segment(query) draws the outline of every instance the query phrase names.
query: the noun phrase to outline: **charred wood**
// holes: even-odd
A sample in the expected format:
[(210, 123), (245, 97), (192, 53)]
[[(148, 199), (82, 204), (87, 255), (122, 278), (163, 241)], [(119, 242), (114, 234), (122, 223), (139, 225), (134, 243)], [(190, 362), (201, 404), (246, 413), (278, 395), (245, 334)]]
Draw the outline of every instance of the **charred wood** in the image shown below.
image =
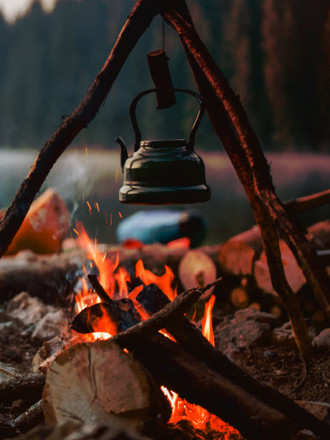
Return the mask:
[[(148, 320), (114, 336), (113, 341), (135, 353), (135, 344), (140, 344), (142, 350), (143, 341), (150, 340), (150, 333), (164, 327), (172, 334), (180, 345), (189, 355), (196, 359), (202, 359), (203, 364), (200, 368), (205, 369), (205, 365), (224, 380), (230, 382), (266, 406), (271, 408), (275, 411), (285, 414), (298, 427), (311, 429), (316, 433), (325, 437), (330, 434), (330, 429), (311, 414), (302, 408), (290, 399), (268, 386), (262, 384), (235, 365), (224, 355), (213, 347), (202, 335), (198, 329), (185, 318), (177, 316), (178, 311), (182, 312), (186, 309), (178, 307), (180, 296), (171, 303), (163, 293), (159, 300), (159, 311)], [(197, 290), (185, 294), (190, 307), (202, 292)], [(155, 297), (148, 312), (156, 312), (158, 292), (154, 290), (152, 292)], [(167, 299), (168, 304), (162, 310), (161, 307)], [(106, 325), (98, 331), (106, 331)], [(225, 416), (215, 413), (226, 420)], [(210, 412), (215, 411), (205, 406)], [(181, 300), (184, 305), (184, 296)], [(172, 371), (177, 371), (175, 366)], [(167, 371), (172, 370), (169, 366)], [(234, 424), (240, 430), (239, 426)]]
[(44, 418), (42, 406), (42, 401), (40, 400), (34, 404), (23, 413), (14, 420), (15, 429), (22, 433), (26, 432), (35, 426), (43, 422), (44, 422)]
[(162, 385), (177, 392), (182, 398), (186, 398), (190, 402), (200, 405), (237, 428), (241, 433), (249, 439), (254, 440), (267, 438), (275, 440), (280, 438), (284, 440), (289, 438), (294, 427), (289, 418), (260, 401), (252, 395), (224, 377), (220, 375), (206, 365), (187, 353), (178, 345), (160, 335), (150, 338), (142, 338), (131, 346), (127, 345), (128, 349), (132, 351), (137, 359), (141, 361), (158, 381)]
[(39, 400), (41, 396), (43, 387), (45, 382), (45, 378), (44, 374), (40, 373), (31, 373), (19, 376), (4, 380), (0, 382), (0, 405), (7, 405), (15, 400), (20, 399), (27, 399), (31, 402), (35, 402)]
[(0, 260), (0, 303), (3, 303), (22, 291), (29, 292), (30, 295), (38, 297), (48, 304), (65, 305), (69, 301), (68, 296), (72, 295), (72, 290), (77, 280), (78, 273), (83, 263), (82, 256), (76, 253), (71, 255), (56, 255), (38, 256), (34, 254), (25, 252), (14, 257), (5, 257)]

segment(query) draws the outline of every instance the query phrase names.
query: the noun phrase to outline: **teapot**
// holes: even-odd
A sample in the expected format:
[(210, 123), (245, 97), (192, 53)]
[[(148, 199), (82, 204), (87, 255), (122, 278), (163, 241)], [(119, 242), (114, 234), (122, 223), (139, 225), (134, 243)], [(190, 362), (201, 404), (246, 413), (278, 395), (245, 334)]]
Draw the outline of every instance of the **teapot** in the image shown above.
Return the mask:
[(200, 95), (190, 90), (174, 88), (174, 91), (188, 94), (192, 96), (198, 101), (200, 108), (190, 133), (188, 141), (184, 139), (154, 140), (143, 140), (136, 118), (136, 109), (138, 101), (147, 94), (156, 93), (156, 89), (152, 89), (141, 92), (132, 100), (130, 107), (130, 116), (135, 136), (134, 154), (129, 158), (126, 145), (120, 137), (115, 138), (121, 149), (121, 165), (124, 176), (124, 182), (119, 192), (119, 201), (123, 203), (154, 205), (197, 203), (206, 201), (210, 199), (210, 190), (205, 180), (205, 168), (202, 159), (194, 152), (195, 135), (203, 115), (204, 109)]

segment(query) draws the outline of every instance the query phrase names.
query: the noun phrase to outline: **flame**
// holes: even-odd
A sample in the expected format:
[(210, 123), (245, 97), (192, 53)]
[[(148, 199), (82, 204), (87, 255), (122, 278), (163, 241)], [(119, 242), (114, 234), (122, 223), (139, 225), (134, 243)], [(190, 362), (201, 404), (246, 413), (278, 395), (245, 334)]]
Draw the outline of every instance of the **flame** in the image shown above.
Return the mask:
[[(170, 423), (175, 424), (182, 420), (187, 420), (197, 429), (211, 429), (216, 431), (220, 431), (224, 439), (229, 438), (226, 434), (227, 430), (229, 435), (236, 431), (238, 435), (239, 433), (226, 423), (203, 408), (199, 406), (190, 403), (185, 400), (180, 398), (177, 393), (170, 391), (165, 387), (161, 387), (163, 392), (170, 402), (172, 408), (172, 412), (170, 420)], [(215, 301), (215, 295), (212, 295), (209, 301), (205, 305), (205, 310), (202, 322), (202, 333), (212, 344), (214, 347), (214, 338), (212, 322), (212, 311)]]
[[(126, 270), (119, 266), (119, 258), (118, 253), (114, 262), (106, 257), (106, 253), (98, 252), (96, 241), (91, 241), (82, 225), (78, 223), (77, 228), (79, 245), (85, 247), (88, 251), (88, 257), (94, 262), (90, 262), (90, 270), (95, 264), (99, 272), (99, 281), (111, 298), (123, 298), (127, 297), (133, 301), (134, 305), (142, 320), (148, 319), (149, 315), (139, 303), (136, 298), (143, 288), (143, 285), (136, 286), (130, 293), (127, 288), (131, 280)], [(162, 386), (161, 389), (171, 404), (172, 412), (169, 423), (175, 424), (182, 420), (187, 420), (197, 429), (220, 432), (222, 440), (232, 439), (234, 435), (237, 440), (242, 439), (240, 433), (228, 424), (199, 406), (191, 404), (185, 400), (180, 398), (178, 394)], [(144, 268), (143, 260), (138, 260), (135, 269), (135, 275), (147, 286), (154, 283), (164, 292), (171, 301), (177, 296), (176, 288), (171, 287), (175, 276), (169, 267), (165, 265), (165, 274), (158, 276)], [(108, 339), (118, 331), (115, 325), (104, 310), (102, 316), (93, 321), (92, 325), (96, 332), (83, 336), (85, 340)], [(76, 294), (76, 304), (78, 312), (86, 307), (100, 302), (100, 298), (90, 288), (86, 279), (82, 279), (82, 290)], [(202, 333), (214, 346), (214, 338), (212, 322), (212, 310), (216, 299), (213, 294), (205, 306), (205, 310), (202, 322)], [(99, 332), (98, 330), (108, 328), (110, 333)], [(174, 339), (163, 330), (164, 336)]]
[(171, 302), (177, 295), (176, 288), (172, 289), (172, 284), (174, 279), (174, 275), (170, 268), (165, 265), (165, 273), (159, 277), (150, 271), (144, 268), (143, 260), (139, 260), (136, 264), (136, 277), (140, 278), (143, 283), (147, 286), (153, 283), (156, 284), (169, 299)]
[[(78, 223), (76, 229), (78, 233), (77, 240), (79, 246), (87, 250), (87, 256), (90, 260), (85, 268), (85, 274), (95, 266), (99, 273), (99, 281), (112, 300), (116, 295), (116, 299), (124, 298), (128, 296), (128, 288), (127, 283), (131, 281), (129, 275), (126, 270), (119, 266), (119, 258), (117, 253), (115, 261), (107, 258), (107, 254), (99, 251), (97, 245), (97, 241), (92, 242), (82, 224)], [(93, 329), (95, 326), (95, 332), (90, 334), (84, 335), (84, 339), (90, 341), (98, 339), (108, 339), (116, 333), (115, 326), (109, 318), (107, 314), (103, 313), (102, 317), (98, 318), (97, 322), (93, 321)], [(77, 314), (85, 308), (94, 304), (101, 302), (100, 298), (90, 287), (85, 278), (81, 279), (81, 290), (75, 295)], [(108, 328), (110, 332), (101, 332), (97, 330), (101, 328)]]
[(213, 294), (205, 305), (205, 313), (202, 322), (202, 333), (205, 338), (214, 346), (214, 335), (212, 321), (212, 312), (216, 297)]

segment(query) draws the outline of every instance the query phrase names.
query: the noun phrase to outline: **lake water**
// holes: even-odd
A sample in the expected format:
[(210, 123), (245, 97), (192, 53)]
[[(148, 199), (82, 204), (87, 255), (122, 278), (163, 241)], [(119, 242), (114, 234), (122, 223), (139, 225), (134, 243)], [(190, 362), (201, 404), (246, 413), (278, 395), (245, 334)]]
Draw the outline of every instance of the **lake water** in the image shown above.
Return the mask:
[[(55, 187), (67, 203), (71, 212), (73, 225), (78, 221), (82, 221), (90, 235), (101, 242), (116, 243), (116, 228), (121, 220), (141, 209), (147, 210), (156, 208), (122, 204), (118, 202), (118, 192), (122, 182), (118, 152), (96, 151), (90, 148), (86, 157), (86, 149), (69, 149), (54, 166), (43, 187)], [(195, 209), (203, 215), (208, 224), (208, 232), (206, 243), (220, 242), (253, 226), (254, 221), (250, 206), (240, 183), (226, 153), (200, 153), (205, 163), (207, 180), (212, 192), (212, 197), (209, 202), (193, 205), (179, 205), (172, 209)], [(322, 155), (293, 153), (277, 154), (266, 154), (271, 166), (272, 174), (277, 193), (282, 200), (299, 197), (330, 188), (330, 155)], [(36, 155), (36, 151), (15, 151), (0, 149), (0, 206), (5, 207), (10, 203), (21, 182), (26, 175)], [(330, 205), (299, 215), (299, 220), (305, 225), (330, 217)], [(87, 200), (92, 208), (92, 217), (87, 206)], [(96, 202), (100, 209), (100, 213), (96, 208)]]

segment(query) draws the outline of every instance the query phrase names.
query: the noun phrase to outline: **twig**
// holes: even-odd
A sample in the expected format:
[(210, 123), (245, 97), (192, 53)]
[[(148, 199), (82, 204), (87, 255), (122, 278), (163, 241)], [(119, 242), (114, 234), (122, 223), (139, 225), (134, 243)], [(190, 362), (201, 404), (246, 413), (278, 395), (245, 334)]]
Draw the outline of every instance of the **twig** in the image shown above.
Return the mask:
[(102, 286), (99, 282), (96, 275), (90, 274), (88, 275), (88, 279), (90, 282), (95, 291), (102, 301), (103, 301), (110, 304), (114, 302), (109, 296)]
[(43, 422), (44, 418), (42, 406), (42, 401), (40, 400), (34, 404), (30, 407), (23, 413), (14, 420), (14, 424), (16, 429), (23, 433), (26, 432), (35, 426)]
[(165, 307), (153, 315), (147, 320), (137, 324), (123, 332), (117, 334), (111, 339), (120, 344), (125, 344), (125, 341), (131, 340), (142, 335), (153, 333), (161, 329), (166, 327), (169, 321), (174, 321), (189, 311), (193, 304), (199, 299), (201, 295), (212, 287), (219, 284), (222, 280), (222, 278), (218, 278), (213, 282), (202, 288), (191, 289), (182, 293), (176, 297), (173, 301), (168, 303)]
[(285, 208), (291, 212), (301, 212), (316, 208), (330, 203), (330, 189), (324, 191), (312, 194), (312, 195), (302, 197), (285, 201), (284, 204)]

